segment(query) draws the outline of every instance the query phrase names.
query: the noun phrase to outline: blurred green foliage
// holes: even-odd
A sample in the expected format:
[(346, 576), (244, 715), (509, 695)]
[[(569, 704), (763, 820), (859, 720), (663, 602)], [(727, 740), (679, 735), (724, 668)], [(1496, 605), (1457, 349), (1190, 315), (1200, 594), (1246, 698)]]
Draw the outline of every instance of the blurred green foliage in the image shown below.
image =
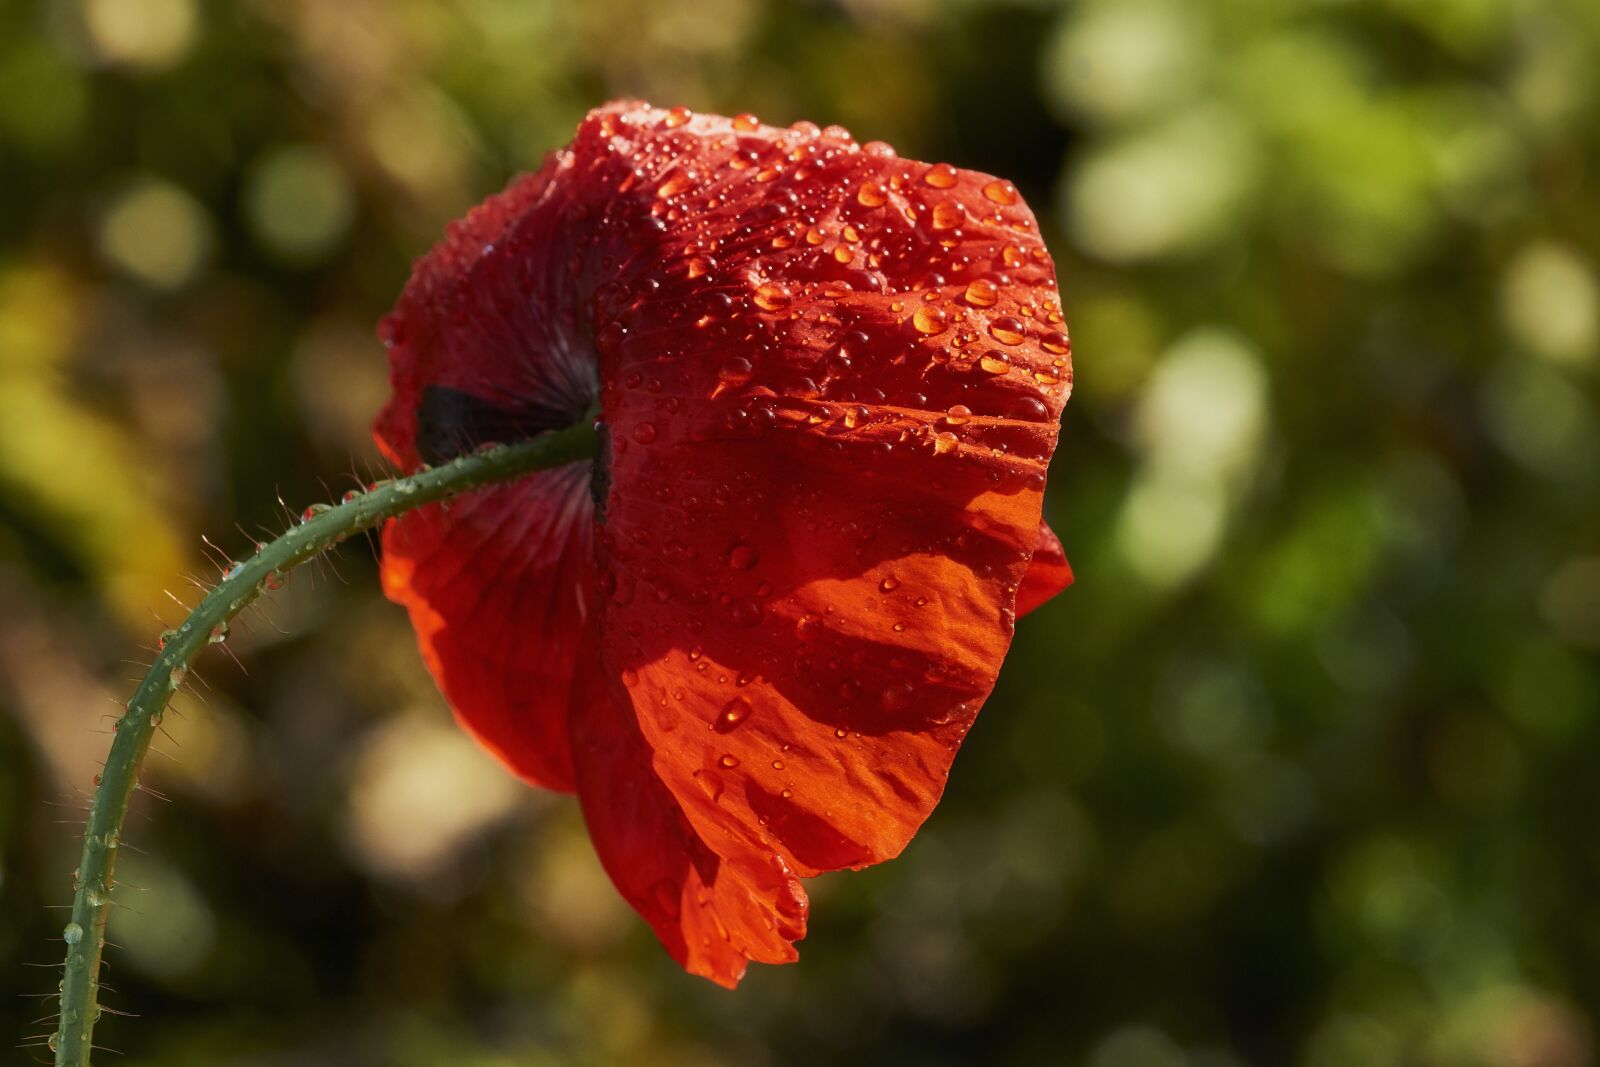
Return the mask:
[(83, 798), (143, 646), (217, 563), (306, 502), (340, 492), (377, 462), (366, 429), (387, 388), (372, 325), (446, 221), (566, 140), (585, 109), (614, 96), (850, 126), (860, 138), (1012, 177), (1039, 210), (1059, 265), (1080, 370), (1048, 503), (1081, 577), (1070, 593), (1029, 619), (937, 813), (901, 860), (869, 872), (820, 879), (799, 966), (757, 969), (733, 994), (681, 975), (605, 884), (571, 802), (517, 787), (455, 732), (361, 546), (296, 579), (232, 641), (170, 723), (133, 826), (113, 923), (109, 1007), (98, 1038), (130, 1065), (1085, 1064), (1089, 1067), (1581, 1067), (1596, 1060), (1600, 985), (1600, 288), (1600, 6), (1589, 0), (1085, 0), (1081, 2), (506, 0), (0, 0), (0, 975), (0, 1047), (43, 1039), (56, 959)]

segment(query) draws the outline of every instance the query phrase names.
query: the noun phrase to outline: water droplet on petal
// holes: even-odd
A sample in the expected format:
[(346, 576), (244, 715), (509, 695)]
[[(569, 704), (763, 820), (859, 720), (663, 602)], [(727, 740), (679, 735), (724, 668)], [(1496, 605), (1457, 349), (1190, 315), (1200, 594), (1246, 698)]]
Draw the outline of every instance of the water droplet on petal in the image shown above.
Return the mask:
[(992, 202), (1004, 206), (1014, 205), (1018, 199), (1018, 194), (1014, 185), (1008, 181), (994, 180), (985, 184), (982, 190), (985, 197)]
[(725, 768), (731, 769), (739, 766), (740, 760), (732, 754), (723, 754), (718, 761), (719, 765)]
[(915, 690), (912, 684), (908, 682), (896, 682), (886, 686), (881, 695), (881, 706), (888, 711), (902, 711), (911, 706), (915, 697)]
[(736, 696), (725, 704), (713, 725), (714, 729), (720, 733), (730, 732), (746, 720), (752, 712), (752, 707), (749, 702), (742, 697)]
[(870, 181), (862, 184), (857, 193), (857, 202), (866, 207), (875, 207), (882, 206), (887, 200), (887, 192), (882, 184), (874, 181)]
[(994, 306), (998, 300), (998, 286), (992, 280), (979, 278), (972, 281), (965, 290), (964, 295), (966, 302), (972, 306), (986, 308)]
[(939, 163), (931, 167), (923, 176), (924, 183), (935, 188), (945, 189), (953, 187), (957, 183), (958, 177), (956, 169), (948, 163)]
[(1041, 339), (1040, 343), (1045, 350), (1054, 354), (1062, 355), (1070, 353), (1070, 341), (1064, 333), (1058, 332), (1052, 332), (1044, 335)]
[(693, 113), (686, 107), (678, 106), (671, 109), (663, 121), (663, 125), (668, 128), (674, 128), (682, 126), (689, 122)]
[(989, 332), (996, 340), (1006, 345), (1018, 345), (1024, 340), (1026, 328), (1020, 320), (1011, 316), (1005, 316), (995, 320), (990, 324)]
[(923, 304), (919, 306), (913, 317), (913, 326), (919, 333), (929, 336), (936, 335), (947, 328), (948, 314), (942, 309)]
[(1047, 406), (1038, 397), (1024, 396), (1016, 399), (1010, 406), (1009, 417), (1020, 421), (1039, 422), (1047, 420), (1049, 415)]
[(1003, 352), (996, 350), (992, 350), (983, 354), (979, 361), (978, 366), (983, 372), (993, 375), (1004, 375), (1010, 370), (1010, 361), (1008, 356)]
[(649, 445), (657, 439), (657, 430), (651, 422), (641, 422), (634, 427), (631, 433), (632, 439), (640, 445)]
[(965, 213), (958, 203), (942, 202), (934, 207), (931, 216), (932, 225), (934, 229), (939, 230), (953, 229), (961, 225), (965, 220)]
[(658, 197), (665, 199), (676, 195), (684, 191), (691, 185), (692, 180), (683, 170), (674, 170), (662, 183), (657, 190)]
[(789, 291), (782, 286), (772, 283), (765, 283), (755, 288), (754, 301), (758, 307), (768, 311), (778, 311), (788, 307), (791, 297)]
[(934, 439), (934, 448), (935, 454), (942, 455), (955, 451), (959, 446), (959, 442), (955, 434), (950, 432), (943, 432), (936, 435)]
[(729, 552), (729, 566), (738, 570), (748, 570), (755, 566), (759, 558), (757, 550), (747, 544), (736, 544)]
[(882, 592), (891, 592), (899, 587), (900, 583), (898, 579), (893, 576), (886, 576), (879, 582), (879, 587)]
[(694, 771), (693, 776), (708, 798), (715, 802), (722, 795), (724, 787), (720, 776), (709, 770), (702, 769)]
[(751, 132), (757, 130), (761, 124), (755, 115), (747, 112), (735, 115), (732, 120), (733, 129), (743, 132)]
[(652, 895), (663, 912), (674, 919), (681, 913), (681, 888), (668, 879), (656, 881), (652, 888)]

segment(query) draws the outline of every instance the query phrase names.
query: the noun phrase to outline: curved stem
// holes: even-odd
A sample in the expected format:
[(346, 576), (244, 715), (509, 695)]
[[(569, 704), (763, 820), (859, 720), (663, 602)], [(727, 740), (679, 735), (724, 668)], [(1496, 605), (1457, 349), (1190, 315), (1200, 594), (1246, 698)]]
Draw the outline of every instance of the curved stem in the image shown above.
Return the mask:
[(284, 573), (355, 533), (412, 509), (472, 489), (595, 456), (598, 437), (589, 416), (578, 424), (515, 444), (489, 448), (403, 478), (382, 482), (336, 505), (309, 508), (298, 525), (260, 548), (248, 560), (234, 564), (178, 628), (164, 635), (161, 649), (116, 726), (116, 735), (90, 806), (71, 917), (62, 934), (67, 946), (58, 1031), (51, 1040), (57, 1067), (88, 1067), (92, 1032), (98, 1014), (99, 970), (114, 867), (124, 820), (142, 761), (172, 692), (180, 686), (195, 655), (225, 634), (227, 623), (266, 589), (276, 587)]

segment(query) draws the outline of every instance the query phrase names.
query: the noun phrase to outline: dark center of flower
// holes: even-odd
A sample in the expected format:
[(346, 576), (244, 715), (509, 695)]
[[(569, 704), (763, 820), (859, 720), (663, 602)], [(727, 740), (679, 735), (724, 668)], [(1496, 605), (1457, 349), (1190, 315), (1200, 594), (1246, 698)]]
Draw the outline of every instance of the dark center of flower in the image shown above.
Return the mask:
[[(422, 460), (433, 467), (486, 445), (510, 443), (577, 424), (587, 413), (560, 406), (528, 401), (499, 405), (467, 391), (436, 385), (425, 386), (417, 412), (415, 447)], [(604, 500), (609, 486), (609, 436), (601, 424), (599, 449), (589, 487), (598, 513), (603, 517)]]

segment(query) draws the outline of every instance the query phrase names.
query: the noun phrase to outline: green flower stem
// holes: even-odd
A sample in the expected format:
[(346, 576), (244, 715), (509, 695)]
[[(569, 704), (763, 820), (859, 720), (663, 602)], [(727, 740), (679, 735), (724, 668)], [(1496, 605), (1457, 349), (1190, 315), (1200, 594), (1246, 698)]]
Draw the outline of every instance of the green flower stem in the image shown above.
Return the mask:
[(259, 549), (248, 560), (234, 564), (180, 626), (164, 636), (162, 648), (116, 726), (116, 735), (90, 806), (71, 917), (63, 932), (67, 950), (60, 1000), (59, 1029), (51, 1041), (57, 1067), (87, 1067), (90, 1061), (92, 1029), (98, 1016), (99, 970), (115, 860), (125, 817), (141, 763), (173, 691), (180, 686), (195, 655), (226, 633), (227, 622), (269, 588), (275, 588), (286, 572), (350, 536), (399, 514), (462, 492), (595, 456), (598, 438), (590, 416), (576, 425), (515, 444), (489, 448), (403, 478), (383, 482), (334, 506), (309, 509), (301, 523)]

